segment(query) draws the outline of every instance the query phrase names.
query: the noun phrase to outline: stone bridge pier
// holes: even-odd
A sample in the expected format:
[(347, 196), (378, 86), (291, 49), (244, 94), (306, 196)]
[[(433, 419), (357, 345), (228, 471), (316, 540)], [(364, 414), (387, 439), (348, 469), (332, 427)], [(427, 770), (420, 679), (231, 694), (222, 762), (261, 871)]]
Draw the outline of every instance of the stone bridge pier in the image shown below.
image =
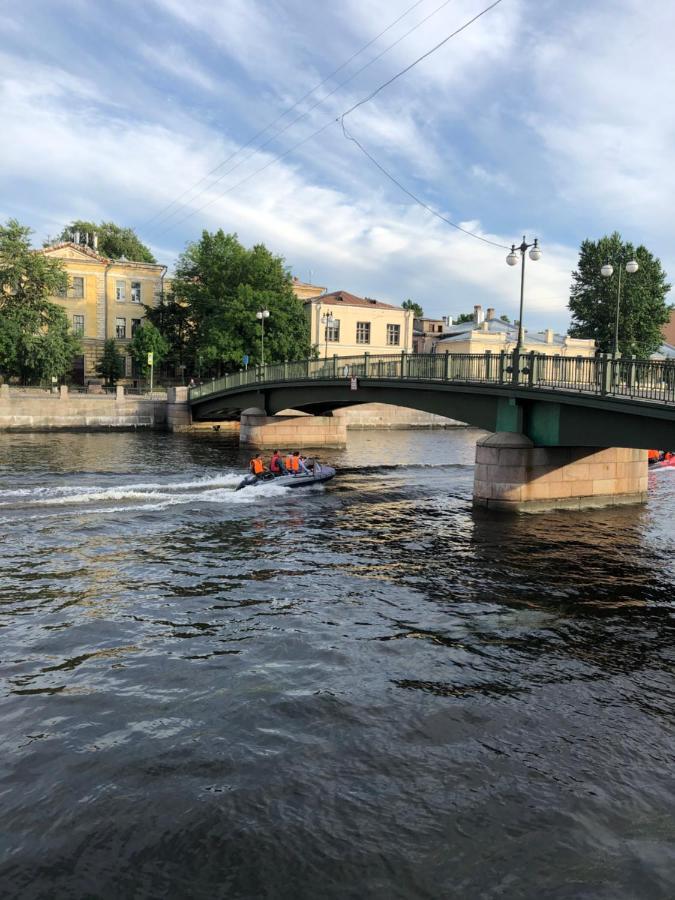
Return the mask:
[(536, 447), (531, 439), (522, 433), (498, 432), (483, 438), (477, 442), (473, 500), (475, 506), (510, 512), (533, 512), (557, 509), (581, 509), (641, 502), (647, 498), (647, 450), (613, 447), (599, 449), (587, 447)]
[(262, 411), (247, 410), (242, 413), (240, 421), (240, 446), (260, 449), (275, 448), (289, 449), (318, 448), (322, 447), (341, 448), (346, 446), (346, 421), (344, 417), (328, 415), (308, 415), (292, 411), (272, 416), (265, 415)]

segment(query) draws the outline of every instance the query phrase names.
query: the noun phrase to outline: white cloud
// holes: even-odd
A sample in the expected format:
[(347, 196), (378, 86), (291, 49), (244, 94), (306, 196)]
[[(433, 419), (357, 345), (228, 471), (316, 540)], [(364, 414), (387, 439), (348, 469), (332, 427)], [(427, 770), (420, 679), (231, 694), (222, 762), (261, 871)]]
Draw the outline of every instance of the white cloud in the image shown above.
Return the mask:
[(217, 87), (215, 79), (201, 67), (197, 63), (183, 48), (175, 44), (158, 46), (146, 45), (141, 47), (140, 52), (149, 65), (162, 69), (180, 81), (188, 81), (198, 88), (208, 91), (214, 91)]

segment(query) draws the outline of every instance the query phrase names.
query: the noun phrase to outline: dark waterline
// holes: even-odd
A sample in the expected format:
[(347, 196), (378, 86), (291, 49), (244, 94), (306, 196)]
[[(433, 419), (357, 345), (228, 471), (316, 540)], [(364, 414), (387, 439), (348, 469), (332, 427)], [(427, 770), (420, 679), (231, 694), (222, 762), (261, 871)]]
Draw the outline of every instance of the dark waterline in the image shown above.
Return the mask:
[(475, 430), (351, 433), (349, 450), (322, 453), (341, 473), (329, 487), (304, 494), (272, 488), (234, 492), (243, 456), (226, 436), (138, 434), (0, 435), (0, 672), (2, 679), (0, 893), (3, 897), (435, 898), (440, 897), (671, 898), (675, 892), (674, 551), (675, 470), (652, 473), (648, 505), (600, 511), (500, 518), (473, 513), (470, 503)]

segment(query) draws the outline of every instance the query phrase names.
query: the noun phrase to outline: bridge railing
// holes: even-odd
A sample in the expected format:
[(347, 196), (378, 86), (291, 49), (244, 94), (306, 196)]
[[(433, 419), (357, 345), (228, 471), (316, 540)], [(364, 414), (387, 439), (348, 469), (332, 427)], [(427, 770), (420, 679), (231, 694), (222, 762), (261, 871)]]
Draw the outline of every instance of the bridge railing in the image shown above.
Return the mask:
[(525, 353), (502, 353), (468, 354), (444, 353), (414, 354), (360, 354), (271, 364), (264, 367), (253, 367), (230, 374), (190, 389), (189, 395), (191, 402), (222, 391), (243, 387), (311, 380), (339, 381), (351, 377), (373, 380), (401, 379), (429, 382), (488, 384), (522, 388), (570, 391), (675, 404), (675, 360), (646, 360), (631, 358), (616, 359), (609, 355), (601, 355), (591, 358)]

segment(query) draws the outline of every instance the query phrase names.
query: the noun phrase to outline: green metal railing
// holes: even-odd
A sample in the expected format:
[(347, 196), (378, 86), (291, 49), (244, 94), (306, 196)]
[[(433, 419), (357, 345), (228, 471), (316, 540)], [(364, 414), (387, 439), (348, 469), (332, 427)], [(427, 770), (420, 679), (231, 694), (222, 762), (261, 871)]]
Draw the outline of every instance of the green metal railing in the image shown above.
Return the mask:
[(362, 355), (279, 363), (260, 367), (254, 367), (224, 376), (190, 389), (189, 400), (195, 401), (223, 391), (249, 386), (259, 386), (302, 381), (338, 381), (352, 378), (390, 381), (394, 379), (413, 381), (494, 385), (498, 387), (539, 390), (556, 390), (673, 404), (675, 400), (675, 360), (654, 361), (631, 358), (616, 359), (610, 355), (600, 355), (593, 358), (552, 356), (529, 353), (488, 353), (482, 354), (455, 354), (451, 353)]

